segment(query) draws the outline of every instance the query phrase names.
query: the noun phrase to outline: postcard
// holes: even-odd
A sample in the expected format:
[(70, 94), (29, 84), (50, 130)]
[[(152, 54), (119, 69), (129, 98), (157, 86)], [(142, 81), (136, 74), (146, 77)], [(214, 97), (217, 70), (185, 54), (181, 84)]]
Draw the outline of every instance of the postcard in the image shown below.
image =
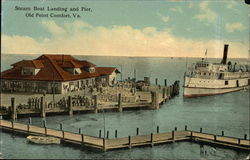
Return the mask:
[(249, 45), (249, 1), (237, 0), (220, 1), (204, 0), (200, 1), (192, 0), (79, 0), (2, 0), (1, 20), (1, 88), (0, 111), (0, 159), (138, 159), (249, 159), (249, 88), (250, 84)]

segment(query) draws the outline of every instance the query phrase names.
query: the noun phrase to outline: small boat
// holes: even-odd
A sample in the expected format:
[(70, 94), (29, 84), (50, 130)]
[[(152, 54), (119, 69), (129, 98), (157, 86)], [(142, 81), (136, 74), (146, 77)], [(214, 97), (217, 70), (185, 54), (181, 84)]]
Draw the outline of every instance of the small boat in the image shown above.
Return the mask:
[(60, 138), (51, 137), (39, 136), (28, 136), (27, 138), (29, 142), (31, 142), (37, 144), (60, 144)]

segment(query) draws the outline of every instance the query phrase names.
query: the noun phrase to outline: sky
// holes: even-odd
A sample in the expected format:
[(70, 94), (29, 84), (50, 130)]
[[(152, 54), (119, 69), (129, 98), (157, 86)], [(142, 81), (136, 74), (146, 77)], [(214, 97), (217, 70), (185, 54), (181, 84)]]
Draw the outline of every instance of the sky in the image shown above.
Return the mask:
[[(224, 44), (229, 44), (229, 50), (228, 57), (233, 58), (249, 58), (249, 6), (246, 5), (243, 0), (211, 0), (207, 1), (195, 0), (107, 0), (35, 0), (31, 1), (25, 0), (4, 0), (2, 3), (2, 14), (1, 53), (6, 54), (63, 54), (86, 55), (119, 56), (167, 57), (204, 57), (206, 52), (206, 57), (218, 58), (222, 58)], [(71, 18), (55, 17), (50, 17), (56, 14), (62, 14), (69, 15)], [(45, 8), (42, 11), (34, 10), (34, 7)], [(67, 7), (67, 11), (59, 10)], [(71, 12), (71, 8), (79, 9)], [(73, 17), (78, 14), (80, 17)], [(41, 17), (43, 15), (48, 17)]]

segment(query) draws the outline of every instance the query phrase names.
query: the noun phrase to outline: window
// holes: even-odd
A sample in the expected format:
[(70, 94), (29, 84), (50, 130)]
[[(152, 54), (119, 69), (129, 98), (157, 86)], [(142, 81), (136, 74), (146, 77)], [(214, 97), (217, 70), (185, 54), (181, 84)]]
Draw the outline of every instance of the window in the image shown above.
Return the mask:
[(228, 81), (225, 81), (225, 85), (228, 85)]

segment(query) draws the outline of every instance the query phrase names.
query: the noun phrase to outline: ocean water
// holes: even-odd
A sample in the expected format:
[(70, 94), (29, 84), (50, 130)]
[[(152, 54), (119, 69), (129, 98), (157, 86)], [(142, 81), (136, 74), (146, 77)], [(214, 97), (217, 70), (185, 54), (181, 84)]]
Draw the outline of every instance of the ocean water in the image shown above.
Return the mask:
[[(50, 116), (46, 117), (47, 126), (50, 128), (59, 128), (59, 123), (63, 123), (65, 131), (77, 132), (80, 127), (83, 133), (89, 135), (98, 136), (100, 130), (104, 131), (104, 117), (105, 119), (105, 128), (110, 134), (110, 138), (114, 137), (114, 131), (118, 129), (118, 137), (125, 137), (136, 134), (136, 128), (140, 128), (140, 134), (148, 134), (152, 132), (156, 132), (156, 126), (160, 126), (160, 132), (172, 131), (176, 127), (181, 131), (186, 124), (189, 129), (198, 131), (202, 127), (204, 132), (221, 134), (222, 129), (227, 136), (242, 137), (246, 134), (249, 136), (249, 92), (245, 91), (230, 93), (222, 95), (187, 99), (183, 99), (182, 94), (183, 91), (181, 87), (180, 95), (172, 99), (160, 107), (160, 110), (137, 110), (120, 112), (109, 112), (93, 114), (94, 113), (82, 114), (76, 114), (72, 117), (65, 115)], [(98, 159), (104, 158), (105, 159), (111, 158), (118, 159), (244, 159), (248, 154), (227, 149), (217, 148), (215, 152), (212, 146), (205, 146), (208, 155), (201, 153), (201, 149), (199, 144), (186, 142), (182, 142), (171, 144), (165, 144), (152, 147), (143, 147), (117, 150), (105, 152), (101, 152), (79, 147), (71, 147), (63, 145), (35, 145), (28, 143), (25, 137), (14, 135), (0, 131), (0, 150), (3, 158), (30, 158), (28, 159), (41, 158), (45, 159), (54, 158), (63, 159), (67, 158), (82, 159), (89, 159), (93, 158)], [(155, 78), (158, 78), (158, 83), (163, 84), (165, 79), (168, 79), (168, 84), (172, 84), (176, 80), (180, 80), (180, 85), (183, 86), (183, 75), (187, 66), (198, 59), (174, 58), (152, 58), (108, 57), (86, 56), (76, 56), (76, 58), (88, 60), (100, 66), (116, 66), (120, 71), (122, 65), (123, 78), (134, 77), (134, 69), (136, 69), (136, 79), (143, 79), (144, 76), (150, 77), (151, 82), (155, 84)], [(23, 59), (32, 59), (38, 57), (38, 55), (2, 55), (1, 64), (1, 70), (9, 69), (11, 64)], [(34, 117), (32, 123), (42, 127), (42, 118)], [(28, 123), (28, 118), (20, 118), (17, 122)], [(219, 58), (210, 60), (220, 62)]]

